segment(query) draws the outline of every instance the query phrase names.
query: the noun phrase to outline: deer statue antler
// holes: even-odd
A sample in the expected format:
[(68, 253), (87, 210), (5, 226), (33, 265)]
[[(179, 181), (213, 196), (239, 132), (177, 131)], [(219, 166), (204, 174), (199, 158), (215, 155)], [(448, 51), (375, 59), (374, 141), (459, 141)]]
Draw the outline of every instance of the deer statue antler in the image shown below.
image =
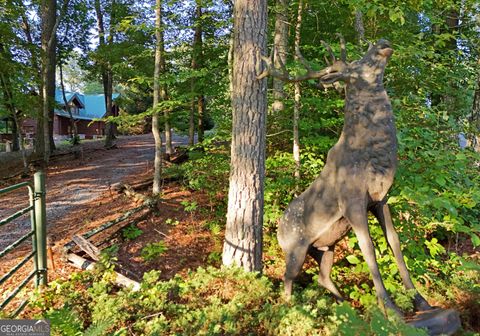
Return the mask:
[(339, 36), (340, 40), (341, 51), (340, 60), (337, 60), (331, 47), (326, 42), (320, 41), (327, 51), (330, 57), (330, 61), (326, 58), (327, 67), (321, 70), (313, 70), (312, 68), (303, 56), (299, 50), (296, 54), (299, 61), (306, 70), (305, 74), (296, 76), (292, 76), (288, 71), (286, 67), (278, 57), (280, 68), (275, 68), (271, 55), (270, 57), (261, 56), (261, 59), (266, 63), (266, 67), (262, 73), (256, 77), (258, 79), (262, 79), (268, 76), (274, 77), (283, 81), (291, 83), (295, 82), (299, 82), (312, 79), (318, 79), (322, 84), (322, 82), (330, 84), (337, 80), (341, 79), (343, 72), (347, 65), (346, 60), (346, 51), (344, 38), (340, 34), (336, 34)]
[(303, 75), (296, 76), (292, 76), (288, 71), (282, 61), (279, 59), (280, 68), (275, 68), (272, 61), (271, 57), (261, 56), (261, 59), (266, 63), (267, 67), (261, 74), (257, 76), (257, 79), (262, 79), (268, 76), (271, 76), (277, 78), (286, 82), (298, 82), (307, 80), (312, 79), (318, 79), (327, 74), (328, 74), (328, 70), (324, 69), (325, 70), (317, 71), (313, 70), (300, 52), (298, 50), (297, 55), (301, 63), (307, 71), (307, 73)]

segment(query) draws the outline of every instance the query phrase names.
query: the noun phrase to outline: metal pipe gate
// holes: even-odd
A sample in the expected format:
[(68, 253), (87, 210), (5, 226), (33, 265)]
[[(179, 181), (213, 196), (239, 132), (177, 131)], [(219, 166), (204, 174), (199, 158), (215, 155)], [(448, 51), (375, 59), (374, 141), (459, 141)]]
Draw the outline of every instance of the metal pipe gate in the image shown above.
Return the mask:
[[(45, 177), (44, 172), (40, 171), (34, 174), (34, 179), (33, 184), (30, 182), (24, 182), (10, 186), (0, 190), (0, 195), (25, 187), (28, 189), (29, 199), (29, 206), (26, 207), (3, 219), (0, 219), (0, 227), (29, 212), (31, 223), (31, 230), (0, 252), (0, 258), (5, 256), (26, 240), (32, 238), (32, 251), (27, 255), (14, 267), (0, 277), (0, 286), (4, 283), (29, 261), (33, 258), (33, 269), (8, 295), (4, 301), (0, 303), (0, 311), (4, 309), (21, 290), (33, 279), (35, 287), (47, 284), (47, 257), (46, 228)], [(28, 303), (28, 298), (19, 305), (11, 315), (11, 317), (16, 317)]]

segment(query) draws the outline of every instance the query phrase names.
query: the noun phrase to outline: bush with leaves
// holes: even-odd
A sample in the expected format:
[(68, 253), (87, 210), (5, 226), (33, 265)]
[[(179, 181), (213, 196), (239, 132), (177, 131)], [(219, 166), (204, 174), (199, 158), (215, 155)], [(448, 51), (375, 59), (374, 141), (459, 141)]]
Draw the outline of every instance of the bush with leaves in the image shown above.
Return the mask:
[[(395, 316), (387, 318), (374, 306), (365, 308), (362, 312), (355, 310), (346, 302), (338, 306), (327, 292), (314, 283), (304, 289), (296, 288), (291, 302), (284, 301), (282, 286), (278, 287), (269, 278), (235, 268), (211, 268), (200, 268), (184, 277), (177, 276), (169, 281), (159, 281), (159, 271), (152, 271), (145, 274), (139, 290), (121, 289), (114, 285), (110, 271), (75, 274), (68, 280), (54, 281), (32, 303), (29, 317), (46, 317), (52, 320), (54, 335), (81, 335), (84, 330), (86, 335), (93, 335), (94, 330), (100, 330), (102, 335), (205, 335), (248, 334), (255, 335), (424, 335), (423, 331), (409, 327)], [(467, 273), (458, 280), (473, 276)], [(478, 281), (478, 274), (472, 281)]]

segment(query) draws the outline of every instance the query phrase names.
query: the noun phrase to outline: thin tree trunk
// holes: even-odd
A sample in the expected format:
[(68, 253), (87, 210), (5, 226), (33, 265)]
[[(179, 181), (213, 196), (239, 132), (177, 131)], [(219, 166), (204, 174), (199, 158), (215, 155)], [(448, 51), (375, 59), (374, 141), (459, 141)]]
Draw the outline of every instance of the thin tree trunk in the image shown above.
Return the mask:
[(77, 125), (75, 121), (66, 97), (64, 82), (63, 77), (63, 69), (62, 62), (60, 62), (59, 65), (60, 83), (61, 85), (62, 95), (65, 107), (69, 115), (70, 121), (70, 134), (72, 141), (72, 145), (77, 145), (79, 140), (78, 135)]
[(17, 123), (15, 121), (16, 117), (16, 113), (15, 110), (12, 114), (14, 121), (12, 128), (12, 151), (16, 152), (19, 151), (20, 147), (19, 140), (19, 135), (21, 132), (21, 130)]
[[(106, 117), (113, 116), (113, 73), (110, 61), (107, 61), (106, 68), (105, 94), (106, 108)], [(108, 45), (112, 45), (114, 43), (116, 18), (115, 17), (115, 9), (116, 1), (112, 0), (111, 5), (110, 21), (109, 28), (109, 32), (108, 36), (106, 40)], [(105, 148), (111, 148), (114, 146), (115, 134), (115, 125), (109, 121), (105, 125)]]
[[(301, 106), (301, 88), (299, 82), (295, 82), (294, 108), (293, 125), (293, 154), (295, 165), (295, 170), (294, 175), (298, 183), (301, 176), (300, 170), (301, 166), (300, 161), (300, 152), (299, 129), (299, 118)], [(297, 16), (297, 20), (295, 28), (295, 38), (294, 42), (295, 54), (295, 59), (298, 63), (300, 60), (298, 56), (300, 53), (301, 29), (302, 22), (303, 6), (303, 0), (299, 0)]]
[(357, 34), (358, 42), (359, 45), (363, 45), (362, 44), (365, 39), (365, 30), (363, 20), (363, 14), (361, 10), (357, 9), (355, 12), (355, 30)]
[(18, 130), (17, 137), (17, 141), (18, 141), (22, 157), (23, 169), (24, 176), (28, 174), (28, 164), (26, 152), (24, 144), (21, 126), (22, 125), (22, 121), (18, 118), (17, 113), (14, 113), (13, 119), (16, 126), (19, 131)]
[(469, 119), (471, 124), (472, 132), (468, 137), (473, 148), (476, 152), (480, 152), (480, 94), (480, 72), (477, 78), (477, 84), (475, 89), (471, 115)]
[[(191, 101), (191, 105), (189, 117), (189, 130), (188, 135), (189, 133), (189, 138), (188, 142), (189, 146), (193, 146), (194, 145), (195, 133), (195, 117), (196, 105), (196, 101), (195, 97), (192, 97)], [(192, 83), (191, 88), (192, 86), (192, 92), (194, 92), (194, 83), (193, 85), (194, 79), (192, 79)]]
[[(19, 134), (21, 134), (21, 126), (16, 122), (17, 118), (17, 115), (10, 78), (11, 77), (5, 76), (3, 72), (0, 72), (0, 82), (3, 93), (4, 100), (4, 104), (11, 116), (14, 122), (12, 126), (12, 151), (18, 151), (20, 147), (19, 138)], [(5, 50), (2, 44), (0, 42), (0, 51), (4, 52)], [(7, 121), (8, 124), (8, 118)], [(8, 134), (8, 128), (7, 131)]]
[[(108, 39), (106, 37), (103, 15), (100, 0), (95, 0), (94, 4), (97, 18), (97, 28), (99, 36), (99, 45), (102, 46), (113, 43), (114, 26), (115, 22), (114, 20), (115, 0), (112, 1), (111, 8), (110, 29)], [(105, 105), (106, 111), (105, 118), (113, 115), (112, 107), (113, 103), (112, 101), (113, 85), (111, 65), (108, 60), (104, 60), (101, 65), (102, 71), (102, 83), (104, 91)], [(115, 134), (114, 136), (114, 127), (112, 123), (108, 122), (105, 125), (105, 148), (112, 148), (114, 145)]]
[[(195, 32), (194, 51), (196, 55), (197, 62), (198, 68), (202, 68), (203, 64), (203, 41), (202, 36), (203, 32), (202, 25), (202, 0), (196, 0), (196, 23)], [(204, 138), (204, 131), (205, 107), (205, 98), (202, 92), (198, 92), (197, 102), (198, 120), (197, 124), (198, 138), (199, 143), (203, 142)], [(200, 87), (200, 91), (204, 91), (202, 87)]]
[(229, 95), (230, 101), (234, 102), (233, 101), (233, 70), (234, 40), (233, 31), (229, 39), (229, 47), (227, 57), (228, 74), (229, 82)]
[(49, 119), (48, 126), (48, 134), (49, 138), (50, 154), (57, 148), (54, 141), (54, 106), (55, 102), (56, 74), (56, 49), (57, 43), (56, 32), (53, 32), (53, 44), (49, 48), (50, 55), (49, 58), (49, 64), (47, 84), (48, 110)]
[(230, 176), (228, 205), (223, 258), (223, 265), (237, 265), (248, 271), (262, 271), (262, 241), (265, 165), (265, 131), (267, 104), (266, 89), (266, 79), (258, 80), (256, 76), (260, 73), (263, 66), (261, 56), (266, 54), (267, 0), (236, 0), (234, 6), (234, 51), (232, 105), (233, 110)]
[[(277, 0), (276, 3), (275, 30), (274, 35), (274, 65), (276, 68), (280, 68), (285, 65), (287, 60), (288, 38), (288, 21), (287, 12), (288, 6), (286, 0)], [(281, 79), (273, 78), (273, 95), (274, 101), (272, 107), (272, 111), (275, 115), (285, 109), (284, 104), (285, 96), (284, 83)]]
[[(164, 108), (163, 111), (164, 122), (165, 134), (165, 152), (167, 156), (173, 154), (172, 139), (172, 135), (170, 122), (169, 117), (170, 119), (170, 111), (168, 108)], [(165, 49), (164, 42), (163, 25), (160, 31), (160, 34), (156, 37), (158, 38), (157, 42), (160, 49), (160, 74), (166, 73)], [(167, 88), (165, 84), (161, 84), (160, 87), (160, 101), (166, 101), (168, 97), (167, 96)]]
[[(202, 49), (202, 26), (201, 22), (202, 10), (202, 4), (201, 0), (196, 0), (195, 18), (194, 27), (194, 37), (192, 47), (192, 53), (191, 68), (195, 71), (201, 67)], [(197, 78), (193, 77), (191, 80), (191, 85), (192, 95), (197, 98), (192, 98), (189, 125), (189, 144), (194, 145), (195, 123), (195, 111), (198, 111), (198, 140), (200, 143), (203, 139), (203, 129), (199, 128), (204, 125), (200, 121), (202, 120), (200, 114), (203, 110), (200, 105), (199, 86), (197, 82)]]
[(36, 114), (36, 120), (35, 147), (35, 153), (40, 157), (44, 157), (44, 145), (43, 124), (44, 120), (43, 117), (42, 100), (43, 84), (41, 78), (41, 67), (38, 61), (37, 55), (35, 51), (35, 47), (31, 33), (30, 24), (26, 15), (22, 13), (22, 28), (26, 36), (28, 44), (28, 48), (30, 53), (30, 58), (35, 71), (36, 76), (35, 76), (39, 86), (40, 95), (38, 96), (39, 100), (38, 110)]
[(204, 138), (204, 129), (205, 109), (205, 100), (203, 95), (199, 95), (197, 99), (198, 120), (198, 141), (199, 143), (203, 142)]
[(156, 45), (155, 52), (154, 82), (153, 99), (153, 106), (154, 110), (152, 118), (152, 132), (154, 137), (155, 145), (154, 174), (152, 193), (154, 195), (158, 195), (161, 191), (162, 154), (162, 141), (160, 127), (158, 105), (161, 99), (161, 91), (160, 78), (162, 69), (161, 67), (163, 55), (162, 54), (163, 45), (162, 18), (161, 0), (156, 0), (156, 6), (155, 11), (156, 15), (155, 28)]
[[(22, 128), (22, 123), (19, 117), (20, 113), (16, 109), (15, 105), (12, 91), (10, 90), (11, 86), (10, 79), (0, 72), (0, 83), (2, 88), (4, 92), (4, 96), (6, 99), (5, 105), (10, 112), (12, 116), (14, 123), (15, 133), (12, 129), (13, 142), (17, 144), (17, 145), (21, 151), (22, 159), (25, 175), (28, 171), (28, 164), (27, 160), (26, 153), (23, 141)], [(3, 47), (0, 43), (0, 48), (4, 49)], [(15, 146), (13, 148), (15, 151)]]

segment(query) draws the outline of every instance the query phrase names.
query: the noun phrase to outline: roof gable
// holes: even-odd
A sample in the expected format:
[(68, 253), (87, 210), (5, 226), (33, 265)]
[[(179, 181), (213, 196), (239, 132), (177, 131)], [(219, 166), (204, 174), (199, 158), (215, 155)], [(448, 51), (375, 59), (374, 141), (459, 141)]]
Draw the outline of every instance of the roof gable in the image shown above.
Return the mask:
[[(82, 105), (79, 110), (79, 114), (75, 115), (75, 118), (87, 120), (99, 119), (104, 117), (106, 113), (105, 98), (105, 94), (84, 94), (73, 92), (65, 92), (68, 104), (69, 103), (74, 100), (77, 100)], [(62, 91), (57, 88), (55, 94), (55, 99), (59, 105), (64, 106)], [(58, 115), (69, 117), (69, 114), (62, 109), (56, 109), (55, 112)], [(112, 94), (113, 101), (120, 96), (118, 93)]]

